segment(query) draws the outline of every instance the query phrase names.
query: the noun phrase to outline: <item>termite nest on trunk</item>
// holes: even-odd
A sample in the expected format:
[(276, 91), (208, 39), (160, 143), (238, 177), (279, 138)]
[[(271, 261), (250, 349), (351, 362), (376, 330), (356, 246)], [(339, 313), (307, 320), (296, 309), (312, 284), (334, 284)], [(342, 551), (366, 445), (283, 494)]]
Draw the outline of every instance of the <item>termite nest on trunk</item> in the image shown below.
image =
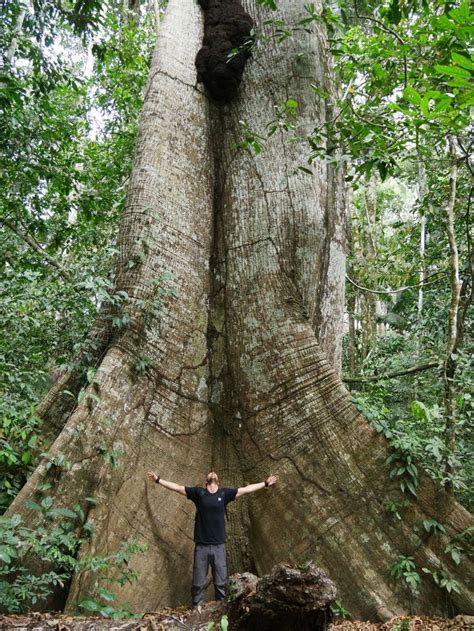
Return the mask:
[(214, 100), (219, 103), (227, 103), (235, 97), (241, 82), (246, 63), (251, 53), (253, 19), (243, 8), (238, 0), (197, 0), (204, 12), (204, 31), (203, 44), (196, 57), (197, 81), (203, 83)]

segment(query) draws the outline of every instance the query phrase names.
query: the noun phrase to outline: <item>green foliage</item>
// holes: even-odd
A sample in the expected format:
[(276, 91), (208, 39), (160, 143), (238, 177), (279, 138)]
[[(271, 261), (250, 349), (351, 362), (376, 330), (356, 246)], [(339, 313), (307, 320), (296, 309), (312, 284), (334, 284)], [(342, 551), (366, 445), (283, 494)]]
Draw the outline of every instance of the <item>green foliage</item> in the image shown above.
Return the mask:
[[(288, 98), (285, 101), (274, 106), (274, 118), (269, 121), (265, 126), (264, 131), (258, 133), (250, 128), (247, 122), (243, 120), (239, 121), (243, 131), (243, 138), (240, 142), (235, 144), (234, 148), (239, 149), (250, 149), (254, 151), (256, 155), (260, 154), (264, 148), (265, 141), (272, 136), (278, 131), (283, 132), (289, 132), (295, 129), (298, 113), (299, 104), (297, 100), (293, 98)], [(297, 167), (301, 170), (308, 173), (313, 172), (305, 167)], [(290, 136), (290, 142), (296, 139)]]
[(443, 569), (436, 571), (423, 567), (422, 570), (425, 573), (431, 576), (435, 583), (441, 588), (445, 590), (449, 593), (454, 592), (460, 593), (459, 590), (459, 585), (457, 581), (451, 577), (447, 571)]
[(25, 478), (25, 474), (34, 458), (33, 451), (38, 442), (38, 432), (42, 422), (36, 415), (32, 403), (28, 407), (24, 404), (13, 405), (6, 394), (5, 399), (0, 399), (0, 469), (2, 493), (0, 493), (0, 512), (7, 508), (13, 498), (17, 493)]
[[(429, 282), (423, 289), (422, 309), (417, 289), (377, 295), (377, 327), (383, 322), (387, 332), (367, 342), (364, 321), (370, 296), (349, 286), (347, 294), (353, 319), (361, 326), (360, 340), (350, 340), (360, 373), (384, 373), (434, 359), (441, 362), (445, 352), (448, 309), (450, 302), (449, 255), (445, 224), (449, 171), (445, 140), (449, 134), (455, 134), (458, 157), (458, 192), (455, 221), (462, 280), (467, 295), (473, 288), (470, 275), (469, 192), (470, 171), (468, 164), (469, 109), (472, 105), (472, 64), (468, 33), (472, 26), (472, 13), (469, 17), (465, 0), (451, 4), (442, 1), (424, 5), (394, 2), (366, 8), (342, 4), (341, 21), (328, 25), (332, 31), (331, 44), (343, 86), (338, 101), (338, 117), (316, 128), (310, 138), (311, 158), (330, 158), (329, 146), (342, 146), (342, 154), (350, 156), (353, 168), (345, 178), (359, 189), (353, 198), (352, 238), (357, 246), (349, 257), (351, 276), (361, 285), (375, 290), (414, 285), (420, 282), (420, 268)], [(452, 484), (458, 497), (468, 508), (473, 506), (473, 465), (472, 404), (470, 398), (474, 378), (468, 357), (461, 347), (456, 357), (456, 452), (448, 452), (444, 433), (443, 402), (444, 387), (436, 370), (373, 385), (361, 386), (365, 392), (385, 391), (378, 399), (383, 402), (390, 430), (404, 435), (419, 463), (442, 484)], [(392, 454), (393, 473), (411, 493), (416, 492), (414, 473), (406, 455), (400, 463)], [(367, 223), (366, 176), (372, 176), (378, 171), (376, 215)], [(374, 244), (373, 261), (368, 261), (365, 250), (368, 239)], [(420, 250), (421, 225), (426, 233), (426, 249)], [(466, 331), (473, 320), (468, 313)], [(455, 469), (447, 474), (446, 463)]]
[[(469, 108), (473, 106), (472, 77), (473, 62), (470, 53), (469, 34), (473, 19), (464, 0), (449, 4), (441, 0), (431, 4), (393, 2), (369, 7), (342, 4), (341, 19), (332, 28), (331, 44), (336, 58), (336, 66), (343, 85), (338, 102), (340, 112), (335, 120), (315, 129), (310, 139), (314, 157), (326, 158), (329, 145), (341, 146), (354, 167), (345, 178), (354, 188), (351, 234), (354, 246), (349, 258), (350, 275), (359, 285), (381, 292), (375, 297), (348, 284), (348, 304), (358, 332), (351, 340), (351, 371), (355, 362), (360, 375), (395, 371), (434, 360), (441, 363), (445, 356), (449, 304), (451, 299), (449, 252), (445, 221), (450, 166), (446, 140), (449, 134), (455, 137), (458, 160), (457, 198), (455, 208), (455, 236), (459, 254), (461, 279), (466, 297), (472, 291), (469, 201), (471, 173), (469, 163)], [(456, 355), (455, 394), (456, 444), (454, 453), (446, 448), (443, 377), (436, 369), (359, 387), (381, 404), (388, 428), (409, 439), (411, 453), (439, 484), (452, 485), (459, 500), (472, 509), (473, 448), (471, 392), (474, 386), (474, 377), (469, 354), (460, 346)], [(371, 299), (376, 302), (375, 327), (385, 330), (368, 340), (367, 313)], [(367, 218), (367, 193), (371, 183), (376, 182), (375, 216)], [(395, 477), (401, 476), (410, 492), (407, 457), (393, 473)], [(424, 276), (425, 282), (420, 299), (417, 287), (391, 294), (386, 289), (417, 285)], [(472, 314), (466, 313), (465, 332), (472, 328)], [(422, 229), (426, 238), (423, 250), (420, 245)], [(367, 261), (367, 250), (373, 247), (373, 257)], [(447, 464), (455, 470), (447, 473)]]
[(345, 608), (340, 600), (336, 599), (331, 605), (331, 610), (334, 615), (335, 616), (342, 619), (346, 619), (350, 617), (351, 617), (350, 611)]
[(61, 469), (68, 470), (72, 468), (72, 463), (67, 460), (66, 456), (62, 453), (58, 452), (53, 456), (51, 457), (48, 452), (42, 452), (41, 456), (47, 459), (45, 466), (46, 471), (53, 469)]
[(423, 526), (426, 531), (431, 534), (446, 534), (446, 530), (443, 525), (439, 523), (436, 519), (429, 519), (423, 521)]
[(415, 6), (407, 2), (404, 12), (394, 14), (384, 5), (377, 6), (373, 15), (359, 13), (356, 6), (351, 25), (345, 25), (341, 19), (326, 21), (333, 34), (331, 42), (338, 72), (346, 89), (338, 104), (342, 111), (337, 120), (314, 130), (312, 138), (319, 147), (325, 130), (344, 144), (344, 153), (350, 153), (356, 166), (356, 172), (367, 173), (376, 168), (383, 181), (390, 174), (399, 174), (400, 158), (415, 159), (412, 148), (426, 146), (431, 156), (435, 147), (442, 149), (446, 133), (464, 134), (469, 127), (469, 108), (473, 101), (469, 78), (472, 72), (472, 63), (469, 50), (469, 33), (473, 19), (465, 0), (452, 7), (440, 0), (429, 5)]
[[(37, 503), (31, 500), (26, 503), (28, 508), (41, 513), (42, 519), (39, 527), (32, 529), (23, 524), (21, 516), (16, 514), (11, 517), (0, 517), (0, 608), (10, 613), (27, 611), (40, 601), (46, 598), (57, 585), (63, 587), (75, 571), (90, 570), (98, 574), (97, 586), (93, 593), (84, 600), (88, 603), (95, 602), (94, 609), (89, 609), (108, 617), (126, 617), (127, 609), (114, 609), (111, 605), (100, 603), (104, 600), (108, 603), (114, 599), (115, 595), (99, 583), (111, 583), (107, 575), (112, 570), (119, 570), (118, 576), (113, 580), (121, 585), (136, 580), (138, 574), (128, 566), (133, 554), (145, 552), (148, 546), (134, 541), (125, 542), (116, 553), (104, 556), (82, 556), (80, 560), (75, 557), (81, 544), (85, 543), (93, 531), (80, 504), (71, 508), (55, 506), (52, 496), (46, 496)], [(30, 554), (44, 562), (49, 569), (38, 575), (32, 573), (25, 563)], [(80, 605), (87, 608), (83, 601)]]
[(387, 499), (384, 503), (385, 510), (390, 514), (391, 514), (399, 520), (402, 521), (402, 516), (401, 514), (404, 509), (410, 506), (411, 502), (405, 499), (400, 501), (389, 499)]
[(134, 363), (132, 368), (135, 375), (139, 376), (143, 376), (153, 365), (153, 360), (145, 355), (139, 355), (136, 359), (135, 363)]
[(227, 631), (228, 629), (228, 624), (229, 624), (227, 615), (225, 614), (224, 614), (221, 619), (220, 622), (220, 626), (222, 631)]
[[(398, 478), (400, 489), (404, 494), (407, 491), (416, 497), (418, 482), (418, 470), (414, 458), (417, 453), (418, 444), (416, 440), (411, 436), (397, 430), (389, 425), (386, 418), (387, 408), (378, 409), (371, 398), (360, 395), (353, 397), (353, 401), (378, 432), (382, 433), (387, 439), (392, 449), (392, 453), (386, 459), (385, 464), (391, 466), (390, 474), (390, 479)], [(390, 504), (391, 508), (390, 512), (397, 514), (398, 505)]]
[[(40, 505), (30, 502), (29, 507), (42, 513), (44, 518), (43, 525), (34, 530), (23, 525), (21, 515), (15, 514), (10, 518), (0, 517), (0, 558), (3, 562), (0, 568), (0, 608), (8, 612), (19, 612), (27, 609), (46, 597), (57, 584), (63, 586), (72, 573), (75, 563), (75, 555), (78, 544), (78, 539), (74, 531), (78, 515), (74, 510), (67, 515), (59, 513), (59, 507), (55, 508), (51, 497), (45, 497)], [(23, 564), (23, 560), (32, 553), (43, 561), (52, 563), (55, 569), (45, 572), (39, 576), (32, 575)], [(59, 523), (53, 523), (54, 518), (59, 516), (63, 517)]]
[(216, 624), (216, 623), (212, 621), (208, 623), (207, 628), (209, 630), (214, 629), (222, 631), (226, 631), (228, 630), (229, 620), (228, 622), (228, 617), (225, 613), (221, 618), (220, 622)]
[(393, 626), (393, 631), (409, 631), (410, 627), (410, 619), (408, 618), (403, 618)]
[[(367, 384), (364, 388), (365, 392), (353, 392), (353, 401), (375, 428), (385, 435), (394, 450), (389, 457), (390, 475), (395, 479), (400, 479), (400, 487), (412, 494), (416, 490), (418, 469), (422, 467), (434, 479), (444, 484), (446, 476), (441, 465), (447, 454), (444, 438), (444, 421), (441, 409), (443, 391), (436, 375), (425, 375), (414, 384), (412, 378), (391, 379), (389, 383)], [(456, 491), (469, 508), (472, 503), (472, 493), (470, 481), (473, 479), (472, 456), (473, 443), (469, 420), (472, 414), (470, 396), (464, 403), (465, 392), (461, 392), (457, 409), (458, 443), (457, 453), (453, 461), (455, 465), (455, 473), (452, 479)], [(409, 400), (415, 386), (422, 390), (427, 400), (431, 399), (431, 405), (415, 400)], [(459, 376), (466, 380), (466, 386), (459, 385), (460, 388), (471, 387), (472, 376), (468, 373)], [(404, 358), (405, 350), (399, 355)]]
[(110, 465), (112, 469), (117, 469), (120, 462), (120, 457), (126, 452), (120, 447), (116, 447), (111, 449), (104, 445), (99, 446), (99, 451), (101, 452), (106, 463)]
[(445, 549), (445, 553), (450, 555), (452, 559), (456, 564), (460, 564), (462, 555), (465, 551), (463, 544), (463, 540), (470, 538), (472, 544), (474, 532), (474, 527), (469, 527), (454, 537), (450, 539)]
[(404, 581), (404, 582), (412, 594), (415, 595), (418, 593), (421, 582), (420, 574), (417, 572), (413, 557), (401, 555), (392, 565), (389, 569), (390, 576)]
[[(114, 607), (112, 603), (116, 599), (116, 595), (109, 589), (100, 584), (104, 583), (108, 586), (116, 582), (122, 586), (127, 583), (131, 583), (139, 578), (139, 573), (128, 566), (134, 554), (147, 552), (148, 544), (142, 544), (130, 539), (116, 553), (106, 556), (100, 556), (81, 558), (77, 565), (76, 570), (89, 569), (99, 574), (93, 592), (79, 603), (77, 607), (94, 614), (98, 614), (103, 617), (115, 619), (141, 617), (141, 614), (133, 614), (126, 606)], [(113, 567), (121, 570), (116, 578), (110, 578), (110, 571)]]
[[(416, 568), (413, 557), (401, 555), (395, 563), (393, 563), (389, 570), (390, 576), (404, 581), (411, 593), (415, 596), (418, 594), (421, 581), (421, 577)], [(435, 570), (426, 567), (422, 567), (422, 572), (431, 576), (434, 582), (442, 589), (449, 593), (454, 592), (459, 592), (459, 586), (457, 581), (451, 577), (448, 571), (443, 568)]]
[(418, 470), (413, 461), (410, 451), (411, 441), (406, 437), (393, 439), (390, 444), (396, 450), (389, 455), (385, 462), (392, 465), (389, 478), (400, 477), (400, 488), (403, 493), (407, 490), (415, 496), (418, 483)]
[(276, 10), (277, 8), (277, 6), (275, 0), (257, 0), (257, 2), (263, 6), (268, 8), (272, 10)]
[(239, 47), (233, 48), (230, 51), (227, 55), (226, 63), (228, 63), (236, 56), (243, 52), (249, 52), (254, 44), (257, 36), (255, 30), (252, 28), (250, 31), (249, 38), (245, 41)]
[(162, 307), (163, 300), (167, 298), (173, 299), (177, 299), (179, 296), (175, 275), (170, 272), (162, 272), (156, 279), (147, 279), (146, 286), (151, 288), (151, 294), (144, 300), (138, 300), (137, 304), (140, 308), (144, 317), (145, 326), (149, 327), (156, 318), (158, 318)]
[(262, 150), (262, 143), (265, 139), (264, 137), (251, 130), (248, 125), (245, 121), (240, 121), (244, 134), (244, 138), (238, 143), (235, 146), (236, 149), (252, 149), (258, 155)]

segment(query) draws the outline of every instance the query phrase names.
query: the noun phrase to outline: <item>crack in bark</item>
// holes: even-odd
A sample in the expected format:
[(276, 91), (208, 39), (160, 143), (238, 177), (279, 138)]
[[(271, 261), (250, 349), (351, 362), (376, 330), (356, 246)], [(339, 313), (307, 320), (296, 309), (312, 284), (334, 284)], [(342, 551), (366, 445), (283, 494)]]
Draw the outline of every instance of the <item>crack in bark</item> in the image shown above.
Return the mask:
[(274, 456), (271, 452), (263, 453), (253, 434), (255, 433), (249, 431), (248, 427), (245, 424), (245, 430), (252, 443), (253, 443), (259, 454), (263, 458), (267, 457), (274, 461), (278, 461), (286, 459), (292, 464), (297, 471), (301, 478), (308, 482), (312, 484), (328, 495), (334, 495), (334, 493), (319, 483), (303, 474), (293, 459), (288, 455), (286, 455), (279, 457)]
[[(208, 361), (210, 353), (209, 347), (206, 352), (205, 357), (198, 364), (192, 365), (182, 365), (177, 375), (176, 379), (181, 389), (181, 381), (183, 373), (186, 370), (192, 371), (197, 369), (205, 365)], [(202, 331), (196, 330), (200, 333)]]
[(161, 74), (165, 76), (173, 81), (176, 81), (198, 92), (205, 97), (205, 92), (197, 87), (197, 83), (193, 84), (188, 83), (178, 77), (172, 75), (161, 69), (157, 69), (154, 73), (150, 75), (148, 85), (148, 87), (143, 99), (143, 102), (147, 102), (148, 94), (152, 88), (154, 83), (154, 79), (157, 74)]
[(251, 247), (265, 241), (272, 241), (272, 239), (269, 235), (268, 237), (263, 237), (252, 242), (240, 244), (229, 248), (228, 251), (233, 251), (242, 248), (247, 247)]

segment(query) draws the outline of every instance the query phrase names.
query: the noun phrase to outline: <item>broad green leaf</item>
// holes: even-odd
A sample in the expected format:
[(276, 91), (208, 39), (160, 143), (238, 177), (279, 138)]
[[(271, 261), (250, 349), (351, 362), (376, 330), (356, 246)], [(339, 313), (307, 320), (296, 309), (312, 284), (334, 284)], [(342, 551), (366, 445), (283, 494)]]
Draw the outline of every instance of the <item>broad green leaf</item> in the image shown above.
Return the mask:
[(59, 515), (71, 518), (77, 518), (77, 514), (71, 510), (70, 509), (64, 508), (58, 507), (60, 508), (56, 508), (52, 509), (51, 513), (55, 515)]
[(407, 86), (403, 91), (403, 95), (405, 99), (414, 104), (419, 105), (421, 102), (421, 97), (417, 91), (412, 87), (411, 86)]
[(456, 52), (452, 51), (451, 56), (454, 62), (455, 62), (459, 65), (469, 70), (474, 70), (474, 62), (470, 59), (467, 57)]
[(257, 2), (263, 6), (264, 6), (273, 10), (277, 10), (277, 6), (275, 0), (257, 0)]
[(35, 502), (29, 499), (24, 502), (24, 506), (31, 509), (41, 511), (42, 509), (42, 507)]
[(90, 611), (98, 611), (101, 609), (101, 605), (94, 600), (92, 599), (85, 599), (79, 603), (79, 607), (81, 607)]
[(10, 564), (11, 560), (11, 555), (10, 557), (11, 552), (7, 546), (0, 546), (0, 560), (7, 564), (7, 565)]
[(47, 496), (41, 502), (41, 506), (45, 509), (50, 509), (53, 503), (53, 499), (52, 496)]
[(15, 513), (11, 518), (11, 526), (14, 527), (15, 527), (21, 523), (22, 519), (21, 515)]
[(458, 66), (451, 66), (441, 65), (435, 64), (435, 70), (443, 74), (446, 74), (450, 76), (464, 78), (471, 78), (471, 73), (467, 70)]
[(406, 484), (411, 493), (415, 496), (417, 496), (416, 488), (415, 485), (412, 480), (411, 481), (410, 479), (406, 481)]
[(114, 593), (104, 588), (99, 587), (98, 589), (97, 587), (97, 593), (105, 600), (109, 602), (112, 602), (116, 597)]

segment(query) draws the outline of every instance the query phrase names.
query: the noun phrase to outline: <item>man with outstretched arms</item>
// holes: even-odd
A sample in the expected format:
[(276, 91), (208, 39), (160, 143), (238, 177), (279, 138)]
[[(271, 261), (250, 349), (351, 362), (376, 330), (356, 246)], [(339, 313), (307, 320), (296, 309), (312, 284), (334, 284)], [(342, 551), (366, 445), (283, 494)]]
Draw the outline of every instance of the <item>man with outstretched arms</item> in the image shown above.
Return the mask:
[(195, 544), (192, 587), (192, 603), (195, 608), (201, 609), (209, 566), (211, 566), (216, 600), (222, 600), (225, 596), (225, 590), (227, 578), (225, 518), (225, 509), (228, 503), (243, 495), (251, 493), (274, 485), (278, 478), (272, 475), (268, 477), (265, 481), (238, 488), (219, 488), (219, 481), (217, 473), (213, 471), (209, 471), (204, 487), (195, 487), (183, 486), (164, 480), (154, 472), (148, 471), (147, 478), (170, 490), (185, 496), (195, 504), (196, 510), (194, 533), (194, 540)]

